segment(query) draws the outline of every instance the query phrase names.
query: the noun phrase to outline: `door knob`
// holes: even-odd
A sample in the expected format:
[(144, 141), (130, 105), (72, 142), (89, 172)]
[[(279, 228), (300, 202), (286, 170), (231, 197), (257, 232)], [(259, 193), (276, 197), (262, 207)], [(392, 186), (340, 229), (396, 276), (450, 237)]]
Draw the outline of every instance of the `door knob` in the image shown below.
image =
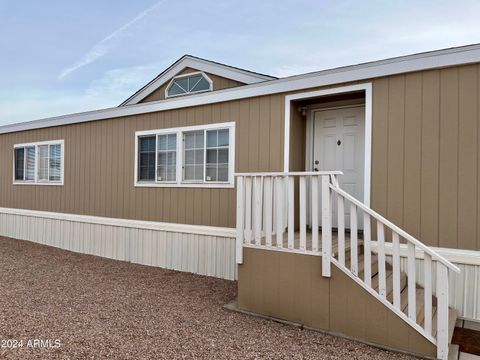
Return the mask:
[(317, 161), (316, 159), (314, 162), (315, 165), (318, 165), (319, 163), (318, 159)]
[(341, 140), (338, 140), (337, 143), (338, 146), (342, 145), (341, 144)]

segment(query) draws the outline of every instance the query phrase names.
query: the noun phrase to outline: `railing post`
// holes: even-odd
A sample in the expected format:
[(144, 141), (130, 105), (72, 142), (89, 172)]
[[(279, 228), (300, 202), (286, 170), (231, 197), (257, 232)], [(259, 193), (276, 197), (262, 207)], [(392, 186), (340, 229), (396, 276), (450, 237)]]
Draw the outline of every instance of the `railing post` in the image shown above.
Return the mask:
[(448, 322), (449, 318), (448, 309), (448, 271), (447, 267), (437, 260), (437, 332), (437, 359), (448, 359), (448, 329), (449, 327)]
[(322, 186), (322, 252), (322, 276), (327, 277), (331, 277), (331, 250), (332, 246), (331, 241), (332, 241), (331, 216), (332, 218), (331, 209), (330, 185), (329, 176), (322, 176), (321, 182)]
[(244, 179), (242, 175), (237, 178), (237, 201), (236, 212), (237, 210), (236, 217), (237, 228), (236, 247), (236, 264), (243, 264), (243, 250), (244, 228), (244, 202), (245, 198), (244, 189)]

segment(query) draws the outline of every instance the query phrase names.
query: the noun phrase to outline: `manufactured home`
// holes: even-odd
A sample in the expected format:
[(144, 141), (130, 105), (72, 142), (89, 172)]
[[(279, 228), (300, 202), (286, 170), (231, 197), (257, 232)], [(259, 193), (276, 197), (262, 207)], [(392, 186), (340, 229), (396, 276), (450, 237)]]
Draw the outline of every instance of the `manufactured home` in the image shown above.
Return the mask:
[(238, 281), (238, 310), (296, 323), (384, 347), (433, 358), (446, 359), (456, 318), (480, 322), (480, 45), (470, 45), (281, 78), (261, 74), (188, 55), (180, 59), (117, 107), (56, 117), (0, 127), (0, 235), (89, 254)]

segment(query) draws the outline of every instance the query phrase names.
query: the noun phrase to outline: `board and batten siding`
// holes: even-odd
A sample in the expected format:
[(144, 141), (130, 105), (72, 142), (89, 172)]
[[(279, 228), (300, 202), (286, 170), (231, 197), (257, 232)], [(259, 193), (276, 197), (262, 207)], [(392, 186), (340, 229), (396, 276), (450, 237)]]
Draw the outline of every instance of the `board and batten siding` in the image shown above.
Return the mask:
[[(220, 90), (238, 86), (245, 85), (243, 83), (230, 79), (229, 79), (209, 73), (204, 73), (212, 80), (213, 90)], [(143, 99), (138, 103), (144, 103), (153, 101), (164, 100), (165, 98), (165, 91), (170, 82), (169, 80), (167, 83), (161, 86)], [(197, 72), (198, 70), (191, 68), (186, 67), (176, 75), (183, 75), (188, 73)]]
[[(0, 207), (28, 209), (127, 219), (227, 227), (235, 228), (235, 189), (161, 188), (134, 188), (134, 135), (136, 131), (232, 121), (236, 122), (235, 172), (283, 171), (284, 117), (284, 93), (265, 96), (120, 118), (0, 135)], [(480, 165), (479, 88), (479, 65), (475, 64), (372, 79), (373, 96), (371, 200), (372, 208), (425, 243), (437, 247), (480, 250), (480, 179), (478, 175)], [(13, 144), (56, 139), (65, 139), (65, 186), (12, 186), (12, 166)], [(295, 159), (296, 169), (301, 162), (305, 152), (303, 139), (290, 141), (297, 145), (292, 148), (291, 159)], [(298, 136), (304, 136), (304, 126), (293, 129)]]

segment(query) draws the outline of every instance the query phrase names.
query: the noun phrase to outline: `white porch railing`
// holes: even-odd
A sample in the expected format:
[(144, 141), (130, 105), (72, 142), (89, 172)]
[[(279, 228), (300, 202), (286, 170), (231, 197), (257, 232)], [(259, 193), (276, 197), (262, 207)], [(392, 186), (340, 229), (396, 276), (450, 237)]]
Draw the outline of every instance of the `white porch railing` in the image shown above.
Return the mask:
[[(332, 262), (396, 314), (437, 346), (437, 358), (444, 359), (448, 358), (449, 329), (448, 286), (449, 270), (459, 274), (459, 268), (418, 240), (371, 209), (340, 188), (336, 176), (343, 174), (338, 171), (320, 172), (256, 173), (237, 174), (237, 227), (236, 260), (239, 265), (243, 262), (243, 247), (252, 247), (309, 254), (322, 256), (322, 276), (330, 277)], [(415, 282), (415, 253), (423, 251), (425, 284), (422, 292)], [(405, 244), (408, 250), (407, 265), (402, 271), (400, 263), (400, 244)], [(387, 261), (385, 254), (386, 241), (393, 250), (391, 261)], [(377, 254), (372, 254), (372, 239), (375, 235), (377, 239)], [(345, 224), (345, 209), (350, 209), (350, 224)], [(337, 216), (337, 229), (332, 230), (332, 216)], [(363, 232), (358, 230), (358, 217), (363, 218)], [(372, 280), (372, 269), (374, 265), (376, 270), (375, 284)], [(307, 228), (307, 214), (311, 214), (311, 226)], [(435, 289), (437, 302), (435, 309), (433, 294)], [(436, 269), (436, 284), (431, 273)], [(359, 254), (360, 244), (363, 244), (363, 254)], [(335, 234), (335, 251), (331, 253)], [(406, 282), (406, 291), (401, 292)]]

